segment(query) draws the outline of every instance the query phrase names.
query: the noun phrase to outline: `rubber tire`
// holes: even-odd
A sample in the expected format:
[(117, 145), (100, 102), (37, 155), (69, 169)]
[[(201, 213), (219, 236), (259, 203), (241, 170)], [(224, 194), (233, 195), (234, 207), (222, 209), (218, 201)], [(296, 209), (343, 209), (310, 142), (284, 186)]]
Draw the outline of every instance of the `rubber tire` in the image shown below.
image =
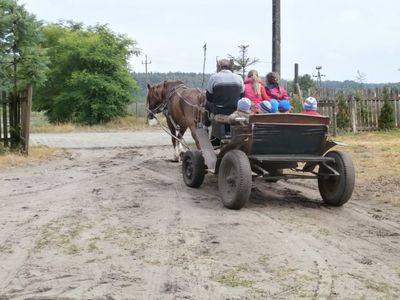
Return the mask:
[[(241, 209), (247, 202), (250, 196), (252, 184), (252, 173), (249, 159), (248, 158), (245, 153), (239, 150), (230, 150), (223, 158), (220, 165), (218, 173), (218, 187), (224, 206), (231, 209)], [(229, 178), (231, 182), (227, 182)]]
[(195, 188), (200, 187), (204, 180), (205, 172), (205, 168), (204, 159), (200, 151), (193, 151), (189, 150), (184, 153), (182, 161), (182, 169), (183, 179), (186, 185), (190, 187), (194, 187)]
[[(340, 175), (339, 177), (332, 176), (327, 178), (319, 177), (318, 181), (318, 185), (321, 196), (324, 202), (329, 205), (334, 206), (341, 206), (347, 202), (351, 197), (354, 189), (355, 181), (355, 171), (353, 163), (350, 156), (348, 154), (338, 151), (331, 151), (327, 153), (326, 152), (325, 157), (332, 157), (335, 159), (335, 163), (329, 163), (329, 165), (335, 169)], [(327, 169), (320, 164), (319, 173), (326, 173)]]

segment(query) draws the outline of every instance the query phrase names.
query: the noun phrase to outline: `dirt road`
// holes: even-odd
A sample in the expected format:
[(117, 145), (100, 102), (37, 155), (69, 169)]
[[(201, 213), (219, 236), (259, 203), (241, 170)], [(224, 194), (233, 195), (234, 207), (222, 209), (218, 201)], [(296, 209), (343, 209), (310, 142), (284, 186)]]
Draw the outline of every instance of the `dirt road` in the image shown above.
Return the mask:
[(215, 178), (208, 175), (201, 189), (192, 189), (184, 186), (179, 165), (169, 161), (172, 153), (169, 146), (137, 147), (130, 146), (79, 148), (74, 142), (62, 158), (26, 167), (0, 170), (0, 299), (264, 299), (400, 299), (400, 208), (378, 203), (378, 199), (372, 199), (367, 187), (358, 184), (352, 200), (342, 208), (333, 208), (322, 205), (314, 182), (285, 182), (273, 184), (257, 181), (253, 189), (250, 202), (240, 211), (227, 210), (221, 204)]

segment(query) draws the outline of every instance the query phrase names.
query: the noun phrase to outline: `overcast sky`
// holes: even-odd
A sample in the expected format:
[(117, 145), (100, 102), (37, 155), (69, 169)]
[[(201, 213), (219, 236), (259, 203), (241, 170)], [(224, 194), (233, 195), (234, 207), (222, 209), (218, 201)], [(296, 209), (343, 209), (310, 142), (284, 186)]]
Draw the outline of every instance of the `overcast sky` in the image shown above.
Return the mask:
[[(225, 57), (229, 54), (237, 55), (239, 44), (249, 45), (249, 56), (258, 58), (261, 62), (254, 66), (263, 76), (271, 69), (272, 37), (272, 0), (138, 0), (20, 0), (19, 3), (25, 3), (27, 10), (36, 15), (38, 19), (50, 22), (62, 19), (80, 21), (87, 25), (106, 24), (115, 32), (124, 34), (137, 41), (139, 46), (152, 62), (149, 66), (149, 71), (154, 72), (180, 71), (201, 73), (203, 61), (203, 45), (207, 42), (207, 54), (206, 73), (215, 72), (215, 59)], [(320, 65), (326, 80), (356, 80), (358, 70), (365, 74), (367, 82), (400, 82), (400, 0), (394, 0), (281, 0), (282, 77), (288, 79), (294, 77), (294, 63), (299, 63), (300, 74), (316, 74), (315, 66)], [(144, 72), (144, 56), (131, 58), (132, 71)]]

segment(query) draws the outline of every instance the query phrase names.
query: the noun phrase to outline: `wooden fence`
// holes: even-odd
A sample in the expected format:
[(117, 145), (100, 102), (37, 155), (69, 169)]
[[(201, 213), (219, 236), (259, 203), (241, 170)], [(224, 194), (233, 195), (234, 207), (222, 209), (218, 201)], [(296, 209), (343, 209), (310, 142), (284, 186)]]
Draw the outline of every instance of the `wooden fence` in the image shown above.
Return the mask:
[(25, 91), (15, 97), (11, 93), (3, 92), (0, 93), (0, 142), (6, 147), (15, 148), (19, 146), (23, 154), (28, 154), (29, 148), (29, 141), (30, 119), (32, 99), (32, 88), (28, 86)]
[[(383, 89), (367, 89), (354, 92), (349, 92), (327, 89), (322, 89), (317, 96), (318, 100), (319, 111), (322, 115), (329, 116), (331, 120), (331, 133), (336, 134), (337, 128), (338, 100), (341, 95), (347, 103), (351, 129), (353, 132), (362, 131), (375, 130), (379, 128), (378, 122), (379, 120), (381, 110), (384, 103), (383, 96)], [(400, 128), (400, 94), (398, 90), (393, 89), (388, 91), (389, 93), (389, 102), (392, 106), (394, 111), (395, 125), (396, 127)]]

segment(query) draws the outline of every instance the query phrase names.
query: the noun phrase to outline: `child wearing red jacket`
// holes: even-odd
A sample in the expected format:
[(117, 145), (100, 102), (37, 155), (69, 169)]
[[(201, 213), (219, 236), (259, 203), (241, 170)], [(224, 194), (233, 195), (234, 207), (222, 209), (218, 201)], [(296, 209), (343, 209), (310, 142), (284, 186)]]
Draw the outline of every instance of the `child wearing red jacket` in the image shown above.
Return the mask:
[(317, 100), (313, 97), (309, 97), (303, 102), (303, 106), (304, 110), (303, 114), (313, 115), (316, 116), (320, 116), (320, 114), (317, 110)]
[(279, 74), (275, 72), (271, 72), (266, 75), (266, 84), (265, 89), (266, 93), (271, 99), (275, 99), (279, 102), (283, 100), (285, 100), (289, 101), (289, 99), (288, 95), (286, 91), (280, 84)]
[(251, 100), (252, 104), (252, 110), (253, 114), (258, 112), (259, 104), (261, 102), (264, 100), (270, 100), (271, 98), (267, 95), (264, 86), (263, 87), (262, 82), (259, 78), (258, 72), (256, 70), (252, 70), (248, 72), (247, 78), (244, 82), (245, 89), (244, 93), (244, 97), (245, 97)]

